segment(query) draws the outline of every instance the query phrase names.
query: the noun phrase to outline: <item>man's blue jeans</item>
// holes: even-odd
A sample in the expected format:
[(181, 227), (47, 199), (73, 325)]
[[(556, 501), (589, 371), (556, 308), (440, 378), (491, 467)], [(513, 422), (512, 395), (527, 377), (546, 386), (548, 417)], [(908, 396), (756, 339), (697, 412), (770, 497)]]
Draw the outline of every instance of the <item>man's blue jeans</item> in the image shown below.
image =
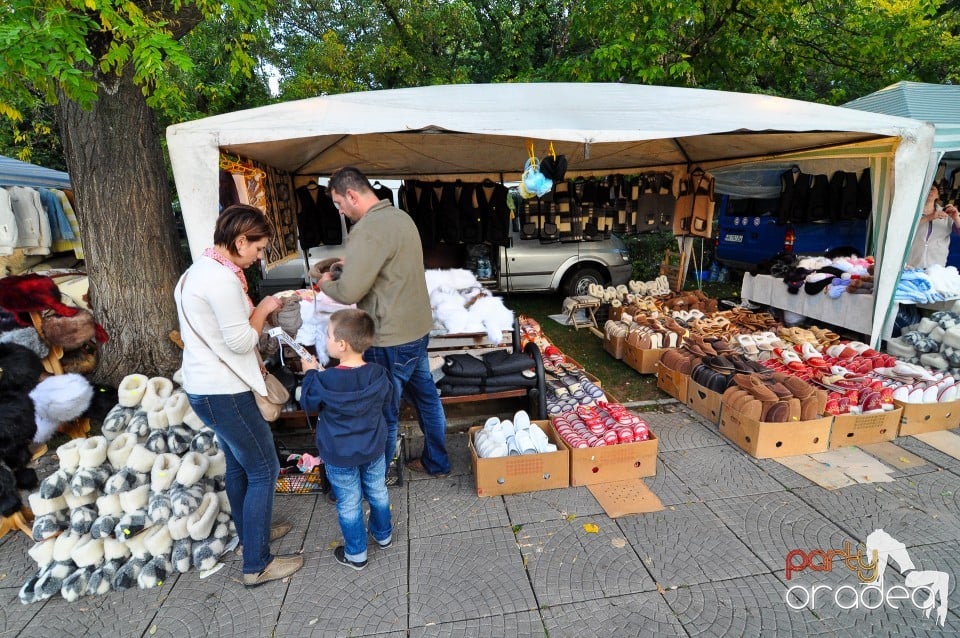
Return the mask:
[(243, 574), (256, 574), (264, 570), (274, 557), (270, 554), (269, 539), (276, 482), (280, 468), (271, 429), (258, 410), (252, 391), (233, 395), (188, 395), (190, 405), (201, 420), (215, 432), (226, 461), (226, 490), (240, 542), (243, 546)]
[(367, 560), (367, 533), (362, 506), (362, 499), (366, 498), (371, 507), (369, 520), (370, 534), (381, 544), (388, 543), (392, 537), (392, 529), (389, 497), (385, 482), (386, 464), (383, 457), (378, 457), (373, 461), (354, 467), (339, 467), (325, 464), (326, 474), (337, 499), (336, 507), (341, 530), (344, 537), (345, 555), (347, 559), (356, 562), (361, 562)]
[[(421, 460), (426, 471), (432, 474), (450, 473), (450, 464), (445, 445), (446, 427), (445, 416), (436, 386), (430, 371), (427, 350), (429, 334), (420, 339), (396, 346), (369, 348), (364, 354), (365, 360), (382, 365), (390, 372), (395, 388), (398, 407), (402, 395), (410, 399), (416, 411), (420, 428), (424, 436), (424, 444)], [(398, 430), (399, 412), (393, 414), (387, 424), (387, 441), (385, 457), (388, 464), (395, 455)]]

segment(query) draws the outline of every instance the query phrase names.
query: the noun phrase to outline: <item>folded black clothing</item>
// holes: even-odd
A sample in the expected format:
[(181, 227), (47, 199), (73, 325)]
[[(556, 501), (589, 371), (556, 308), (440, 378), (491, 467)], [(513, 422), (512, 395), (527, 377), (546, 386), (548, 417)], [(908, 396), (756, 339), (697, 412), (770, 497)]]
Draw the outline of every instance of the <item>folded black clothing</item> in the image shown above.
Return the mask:
[(526, 374), (519, 372), (514, 374), (500, 375), (487, 377), (484, 381), (486, 387), (502, 389), (508, 387), (534, 387), (538, 384), (535, 374)]
[(450, 385), (456, 385), (460, 386), (464, 385), (475, 386), (482, 386), (485, 381), (485, 377), (465, 377), (453, 375), (445, 375), (440, 381), (440, 383), (444, 383)]
[(524, 353), (509, 353), (504, 350), (494, 350), (483, 356), (483, 360), (486, 365), (489, 372), (489, 376), (495, 376), (521, 372), (532, 369), (535, 366), (532, 357)]
[(455, 385), (446, 383), (446, 377), (439, 385), (441, 396), (463, 396), (479, 394), (483, 394), (483, 389), (477, 385)]
[(446, 376), (453, 376), (479, 378), (487, 376), (488, 372), (486, 364), (479, 359), (468, 354), (452, 354), (444, 357), (443, 371)]

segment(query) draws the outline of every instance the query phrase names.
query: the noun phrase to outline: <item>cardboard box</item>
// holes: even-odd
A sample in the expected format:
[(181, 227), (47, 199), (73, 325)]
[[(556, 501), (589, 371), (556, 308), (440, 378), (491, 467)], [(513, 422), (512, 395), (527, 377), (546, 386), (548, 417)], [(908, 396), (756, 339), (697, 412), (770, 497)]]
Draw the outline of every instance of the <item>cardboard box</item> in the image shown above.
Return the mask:
[(623, 361), (629, 366), (641, 374), (655, 374), (657, 370), (657, 366), (664, 349), (643, 349), (632, 347), (628, 345), (623, 356)]
[(960, 426), (960, 401), (944, 403), (928, 404), (904, 403), (895, 400), (895, 406), (902, 408), (902, 412), (898, 436), (904, 436), (935, 431), (952, 429)]
[(552, 422), (550, 427), (552, 434), (569, 454), (570, 464), (570, 486), (577, 486), (622, 481), (652, 476), (656, 476), (656, 460), (659, 441), (651, 430), (649, 440), (645, 441), (590, 448), (572, 449), (558, 436)]
[(690, 378), (687, 385), (687, 393), (686, 404), (693, 410), (713, 423), (720, 424), (722, 394), (714, 392), (698, 384)]
[(853, 445), (863, 445), (893, 440), (899, 431), (902, 408), (897, 408), (891, 411), (881, 413), (858, 415), (839, 415), (835, 417), (832, 426), (829, 445), (830, 449)]
[(557, 452), (494, 458), (480, 458), (477, 454), (473, 443), (475, 433), (483, 428), (477, 425), (469, 429), (469, 448), (478, 496), (482, 497), (512, 494), (569, 487), (570, 466), (568, 449), (559, 439), (555, 431), (546, 420), (534, 421), (547, 435), (551, 442), (558, 446)]
[(603, 340), (603, 348), (616, 359), (620, 360), (624, 358), (624, 354), (626, 349), (626, 336), (621, 336), (609, 337), (605, 336)]
[(720, 421), (720, 432), (739, 447), (756, 458), (772, 458), (824, 452), (828, 449), (833, 418), (829, 416), (814, 420), (777, 423), (760, 422), (746, 417), (730, 409), (723, 409)]
[(660, 360), (657, 367), (657, 387), (669, 395), (683, 403), (687, 403), (688, 384), (690, 376), (671, 369), (667, 367)]

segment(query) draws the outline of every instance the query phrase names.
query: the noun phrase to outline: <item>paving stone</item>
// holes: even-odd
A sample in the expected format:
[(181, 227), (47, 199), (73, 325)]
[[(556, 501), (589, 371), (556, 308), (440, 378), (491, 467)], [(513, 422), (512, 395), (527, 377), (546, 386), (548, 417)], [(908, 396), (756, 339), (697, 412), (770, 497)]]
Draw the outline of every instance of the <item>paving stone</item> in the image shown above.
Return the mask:
[(648, 636), (686, 636), (682, 626), (661, 596), (654, 592), (633, 594), (590, 601), (564, 604), (543, 609), (543, 622), (550, 638), (581, 638), (589, 636), (602, 636), (617, 637), (643, 635)]
[(706, 506), (755, 554), (772, 570), (784, 568), (786, 556), (793, 548), (808, 551), (814, 548), (828, 548), (841, 547), (843, 541), (851, 539), (846, 533), (794, 495), (785, 492), (776, 494), (754, 495), (709, 501)]
[(793, 493), (809, 505), (834, 522), (844, 521), (911, 506), (910, 502), (904, 497), (888, 490), (886, 486), (891, 484), (866, 483), (848, 486), (834, 490), (827, 490), (818, 486), (794, 490)]
[[(112, 591), (102, 596), (81, 598), (71, 604), (58, 595), (48, 600), (22, 631), (21, 636), (60, 636), (64, 635), (81, 636), (139, 636), (147, 632), (159, 607), (176, 585), (179, 575), (174, 575), (163, 587), (146, 590), (135, 589), (120, 591)], [(186, 631), (177, 632), (178, 636), (203, 636), (200, 627), (191, 627)], [(155, 635), (173, 635), (159, 632)]]
[[(276, 553), (290, 553), (298, 551), (313, 552), (328, 551), (342, 543), (342, 534), (339, 527), (335, 504), (329, 502), (325, 495), (319, 495), (309, 525), (305, 530), (301, 544), (295, 542), (285, 543), (286, 538), (273, 546)], [(407, 520), (407, 484), (389, 490), (394, 528), (394, 538), (396, 542), (405, 544), (407, 540), (408, 525)], [(365, 516), (369, 518), (369, 507), (365, 500), (363, 504)], [(373, 543), (372, 537), (368, 537), (368, 545)], [(275, 517), (279, 511), (275, 504)]]
[[(446, 445), (451, 467), (450, 476), (472, 475), (472, 465), (468, 445), (469, 435), (465, 432), (448, 432), (446, 436)], [(422, 451), (422, 436), (417, 436), (412, 441), (410, 436), (406, 440), (408, 461), (419, 457)], [(405, 478), (413, 481), (426, 480), (435, 478), (425, 474), (405, 469)]]
[(509, 519), (502, 497), (478, 497), (475, 490), (473, 476), (461, 476), (432, 479), (428, 481), (412, 481), (408, 487), (409, 493), (409, 506), (410, 534), (412, 538), (490, 528), (509, 526)]
[(537, 522), (562, 520), (569, 516), (582, 516), (602, 514), (603, 510), (595, 498), (586, 487), (568, 487), (560, 489), (548, 490), (503, 496), (511, 524), (521, 524)]
[(317, 507), (319, 499), (327, 499), (324, 494), (312, 495), (289, 495), (277, 494), (274, 499), (273, 521), (286, 521), (292, 524), (292, 529), (281, 539), (271, 545), (273, 551), (277, 554), (284, 554), (298, 551), (303, 548), (306, 535), (313, 525), (312, 520), (315, 516), (323, 516), (325, 511)]
[(843, 522), (843, 526), (856, 538), (863, 540), (876, 529), (882, 529), (901, 542), (911, 546), (951, 541), (960, 541), (960, 518), (947, 512), (933, 513), (914, 508), (903, 507), (895, 510), (878, 512), (864, 517), (849, 519)]
[(718, 425), (712, 422), (693, 410), (688, 405), (676, 403), (669, 406), (673, 412), (683, 414), (689, 418), (694, 420), (700, 423), (710, 431), (715, 432), (719, 435)]
[(617, 523), (657, 583), (663, 587), (686, 585), (768, 572), (768, 568), (704, 504), (687, 504), (640, 516), (618, 519)]
[(750, 458), (751, 461), (768, 475), (779, 483), (785, 488), (790, 490), (817, 485), (812, 481), (773, 459), (762, 459)]
[(277, 636), (300, 636), (313, 631), (323, 631), (325, 635), (348, 635), (357, 636), (403, 631), (407, 629), (408, 553), (406, 543), (397, 543), (386, 549), (380, 549), (372, 541), (368, 547), (368, 564), (363, 570), (357, 571), (338, 564), (331, 551), (326, 549), (317, 553), (305, 553), (305, 566), (289, 578), (289, 584), (277, 624)]
[(45, 602), (39, 602), (24, 606), (20, 601), (18, 595), (18, 589), (2, 589), (0, 593), (0, 636), (16, 636), (21, 635), (21, 631), (33, 620), (35, 616), (42, 613)]
[(0, 588), (19, 588), (38, 571), (38, 567), (36, 563), (27, 552), (35, 543), (23, 533), (10, 533), (10, 540), (0, 547)]
[(688, 635), (693, 636), (717, 636), (760, 637), (793, 635), (800, 636), (831, 635), (835, 632), (830, 624), (816, 618), (814, 614), (807, 610), (791, 611), (782, 598), (785, 588), (776, 578), (769, 574), (763, 574), (719, 582), (710, 582), (666, 591), (663, 598), (678, 617)]
[[(223, 591), (227, 586), (242, 588), (241, 582), (228, 582), (232, 580), (238, 581), (241, 573), (238, 562), (232, 571), (230, 564), (225, 563), (224, 568), (202, 580), (198, 572), (192, 571), (180, 575), (175, 584), (165, 594), (157, 611), (150, 619), (149, 627), (156, 626), (155, 636), (193, 636), (216, 635), (216, 615)], [(286, 585), (270, 584), (262, 588), (282, 588), (286, 591)], [(262, 596), (267, 597), (267, 591), (260, 591)], [(244, 611), (238, 608), (235, 612), (239, 614)], [(107, 599), (113, 594), (106, 594)]]
[(956, 515), (960, 515), (960, 476), (945, 470), (936, 470), (931, 472), (903, 477), (894, 482), (883, 485), (885, 490), (902, 497), (920, 509), (933, 513), (941, 511), (946, 511)]
[(410, 545), (409, 624), (411, 628), (430, 624), (501, 615), (505, 613), (534, 610), (537, 605), (512, 531), (508, 526), (499, 528), (464, 531), (460, 533), (412, 539)]
[(432, 637), (455, 638), (502, 638), (506, 636), (515, 637), (545, 637), (544, 623), (538, 612), (533, 611), (437, 624), (425, 627), (415, 627), (410, 630), (410, 638), (428, 638)]
[(782, 491), (784, 487), (764, 472), (743, 453), (730, 445), (682, 451), (666, 452), (659, 455), (665, 465), (679, 477), (685, 486), (691, 490), (695, 496), (704, 501), (717, 498), (725, 498), (750, 494), (758, 494)]
[(700, 502), (700, 498), (692, 492), (676, 474), (663, 463), (662, 457), (658, 455), (655, 476), (642, 479), (646, 485), (660, 500), (664, 506), (695, 502)]
[[(636, 552), (615, 522), (603, 515), (595, 517), (579, 517), (575, 520), (529, 524), (515, 532), (538, 602), (541, 607), (651, 590), (655, 589), (655, 584)], [(600, 529), (595, 533), (588, 533), (584, 528), (584, 524), (595, 524)]]
[(685, 450), (697, 448), (724, 445), (725, 441), (718, 433), (715, 427), (711, 429), (690, 414), (681, 412), (669, 413), (652, 412), (640, 414), (647, 422), (659, 440), (659, 451)]
[(952, 471), (955, 474), (960, 475), (960, 461), (912, 436), (904, 436), (894, 440), (895, 444), (923, 458), (940, 468)]

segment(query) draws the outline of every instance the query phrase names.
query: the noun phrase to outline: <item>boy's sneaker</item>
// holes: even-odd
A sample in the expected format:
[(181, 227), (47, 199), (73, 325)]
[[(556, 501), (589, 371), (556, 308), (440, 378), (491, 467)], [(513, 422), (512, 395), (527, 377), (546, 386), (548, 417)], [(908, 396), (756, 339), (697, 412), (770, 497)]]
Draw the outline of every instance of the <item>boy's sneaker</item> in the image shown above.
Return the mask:
[(346, 566), (358, 571), (362, 570), (367, 564), (366, 560), (359, 562), (352, 561), (346, 558), (345, 553), (345, 547), (341, 545), (334, 549), (334, 554), (336, 561), (342, 565)]

